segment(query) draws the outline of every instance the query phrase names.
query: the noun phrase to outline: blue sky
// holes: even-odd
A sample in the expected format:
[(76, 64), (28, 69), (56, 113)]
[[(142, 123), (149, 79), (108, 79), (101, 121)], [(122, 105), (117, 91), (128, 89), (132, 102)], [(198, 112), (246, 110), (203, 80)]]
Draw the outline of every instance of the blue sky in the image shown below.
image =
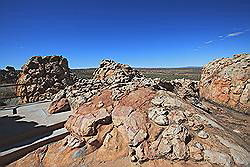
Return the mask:
[(250, 0), (87, 0), (0, 0), (0, 68), (4, 68), (7, 65), (12, 65), (19, 69), (32, 55), (42, 55), (59, 54), (67, 57), (71, 68), (97, 67), (101, 59), (107, 58), (136, 67), (168, 67), (201, 66), (217, 58), (226, 57), (230, 57), (234, 54), (250, 51)]

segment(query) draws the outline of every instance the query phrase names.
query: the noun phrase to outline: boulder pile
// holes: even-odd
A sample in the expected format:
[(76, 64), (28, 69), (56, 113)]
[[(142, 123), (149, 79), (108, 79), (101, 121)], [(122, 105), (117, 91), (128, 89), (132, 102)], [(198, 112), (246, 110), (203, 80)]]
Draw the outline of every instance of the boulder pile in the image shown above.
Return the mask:
[(250, 98), (249, 94), (250, 86), (250, 54), (238, 54), (231, 58), (224, 58), (208, 63), (203, 70), (200, 81), (199, 85), (200, 89), (200, 95), (206, 99), (217, 103), (233, 109), (242, 112), (249, 113), (250, 109)]
[(96, 71), (93, 79), (87, 80), (81, 80), (59, 92), (56, 96), (50, 108), (51, 111), (56, 112), (61, 108), (70, 107), (72, 112), (64, 127), (71, 133), (63, 140), (49, 145), (45, 153), (34, 152), (14, 163), (13, 165), (20, 166), (27, 164), (30, 161), (38, 166), (51, 166), (55, 165), (60, 166), (132, 166), (136, 165), (144, 167), (149, 166), (170, 166), (174, 165), (179, 166), (250, 166), (250, 149), (247, 141), (242, 140), (241, 137), (229, 130), (220, 123), (209, 113), (203, 108), (207, 108), (199, 99), (199, 93), (197, 93), (197, 83), (187, 80), (178, 80), (169, 82), (165, 82), (158, 79), (153, 80), (145, 78), (140, 74), (126, 65), (122, 65), (109, 60), (104, 60)]
[(22, 67), (22, 71), (17, 81), (17, 84), (24, 84), (17, 87), (16, 94), (21, 97), (21, 103), (34, 102), (43, 100), (48, 99), (52, 99), (54, 95), (62, 89), (69, 85), (73, 84), (76, 79), (75, 75), (71, 72), (69, 68), (67, 59), (60, 56), (44, 56), (46, 57), (38, 56), (34, 56)]
[(123, 64), (117, 63), (111, 60), (104, 60), (100, 63), (100, 67), (95, 71), (92, 79), (78, 79), (78, 81), (62, 90), (56, 95), (49, 109), (49, 113), (54, 113), (66, 110), (66, 109), (70, 108), (74, 110), (82, 104), (90, 101), (92, 96), (99, 95), (101, 90), (107, 88), (112, 89), (112, 96), (111, 94), (113, 100), (117, 100), (121, 97), (122, 93), (128, 89), (133, 90), (135, 86), (139, 84), (157, 86), (154, 80), (145, 78), (137, 71), (128, 66)]
[(100, 63), (100, 67), (95, 70), (93, 75), (94, 75), (93, 79), (97, 80), (101, 80), (109, 84), (116, 83), (124, 82), (128, 82), (132, 80), (135, 77), (142, 77), (142, 75), (136, 70), (132, 69), (129, 65), (117, 63), (111, 60), (104, 60)]
[(18, 73), (15, 69), (14, 67), (8, 66), (7, 65), (6, 69), (1, 69), (0, 72), (0, 84), (3, 84), (16, 83), (16, 82), (18, 78)]

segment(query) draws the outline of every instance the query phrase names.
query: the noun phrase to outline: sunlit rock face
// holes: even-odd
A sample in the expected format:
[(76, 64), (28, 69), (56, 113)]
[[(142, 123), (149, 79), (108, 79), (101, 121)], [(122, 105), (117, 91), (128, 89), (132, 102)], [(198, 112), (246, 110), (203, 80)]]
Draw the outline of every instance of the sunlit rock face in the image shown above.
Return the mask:
[(66, 108), (70, 108), (73, 110), (77, 108), (81, 104), (89, 101), (93, 95), (99, 95), (101, 89), (108, 88), (112, 88), (112, 98), (114, 99), (119, 98), (121, 89), (119, 90), (121, 86), (126, 85), (132, 90), (135, 84), (131, 80), (138, 80), (137, 84), (139, 84), (139, 80), (143, 78), (141, 74), (137, 71), (131, 68), (130, 66), (118, 63), (111, 60), (103, 60), (100, 64), (99, 68), (97, 68), (93, 75), (93, 78), (89, 79), (79, 79), (72, 85), (68, 86), (64, 89), (59, 92), (54, 98), (49, 110), (50, 113), (60, 112)]
[(129, 65), (117, 63), (111, 60), (102, 60), (99, 67), (97, 70), (95, 70), (93, 79), (102, 80), (108, 82), (106, 83), (121, 82), (127, 82), (131, 81), (134, 77), (141, 77), (142, 75), (136, 70), (132, 69)]
[(30, 60), (22, 67), (22, 71), (17, 81), (17, 84), (27, 84), (27, 87), (23, 86), (18, 86), (16, 92), (18, 96), (22, 96), (21, 101), (22, 103), (33, 102), (52, 98), (54, 94), (63, 89), (68, 85), (73, 84), (76, 77), (71, 73), (69, 68), (67, 59), (60, 56), (44, 56), (46, 57), (39, 56), (35, 56), (30, 58)]
[[(38, 150), (21, 159), (10, 165), (21, 166), (27, 164), (36, 164), (44, 166), (86, 166), (90, 167), (101, 166), (105, 167), (116, 166), (129, 166), (156, 167), (160, 166), (167, 167), (174, 166), (178, 167), (182, 166), (186, 167), (211, 166), (249, 166), (250, 162), (249, 146), (246, 140), (242, 140), (239, 136), (226, 126), (223, 125), (224, 121), (220, 122), (211, 114), (223, 110), (217, 106), (200, 101), (198, 90), (197, 83), (189, 80), (178, 80), (167, 82), (156, 79), (144, 78), (141, 74), (137, 75), (127, 76), (134, 72), (132, 68), (128, 73), (121, 72), (121, 73), (116, 72), (116, 68), (110, 68), (110, 62), (116, 67), (125, 67), (111, 61), (104, 61), (106, 65), (101, 65), (91, 80), (81, 80), (59, 92), (56, 96), (52, 106), (60, 106), (62, 101), (67, 100), (72, 113), (65, 124), (65, 127), (69, 133), (67, 137), (60, 141), (49, 145), (47, 149), (43, 152)], [(100, 72), (102, 69), (109, 69), (105, 72)], [(241, 127), (246, 127), (245, 121), (241, 121), (244, 125)], [(111, 80), (105, 77), (113, 76)], [(123, 69), (117, 68), (119, 72)]]
[(199, 83), (200, 89), (200, 95), (206, 99), (213, 101), (241, 112), (249, 113), (250, 109), (250, 94), (249, 96), (250, 90), (250, 54), (238, 54), (231, 58), (224, 58), (216, 60), (207, 64), (204, 68), (201, 76), (200, 85)]

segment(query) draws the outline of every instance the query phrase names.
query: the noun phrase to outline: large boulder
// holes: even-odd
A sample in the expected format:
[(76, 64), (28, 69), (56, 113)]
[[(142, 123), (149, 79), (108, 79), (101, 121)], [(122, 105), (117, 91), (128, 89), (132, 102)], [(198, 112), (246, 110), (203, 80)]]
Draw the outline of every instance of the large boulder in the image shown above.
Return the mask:
[(69, 68), (67, 59), (60, 56), (44, 56), (46, 57), (38, 56), (34, 56), (30, 58), (27, 64), (23, 65), (21, 74), (20, 74), (16, 84), (24, 84), (19, 86), (18, 85), (16, 92), (18, 96), (22, 96), (20, 102), (23, 103), (39, 101), (47, 99), (52, 99), (54, 95), (62, 89), (69, 85), (73, 84), (76, 78), (71, 72)]
[(231, 58), (225, 58), (219, 59), (209, 63), (204, 67), (199, 85), (200, 91), (200, 96), (206, 99), (220, 104), (238, 111), (248, 113), (249, 115), (250, 107), (250, 98), (249, 94), (250, 86), (250, 54), (238, 54)]

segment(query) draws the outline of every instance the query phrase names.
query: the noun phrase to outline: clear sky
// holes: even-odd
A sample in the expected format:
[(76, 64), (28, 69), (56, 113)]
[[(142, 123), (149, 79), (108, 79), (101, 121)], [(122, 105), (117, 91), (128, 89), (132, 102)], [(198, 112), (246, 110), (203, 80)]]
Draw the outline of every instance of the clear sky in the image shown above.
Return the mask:
[(250, 52), (250, 0), (0, 0), (0, 69), (10, 64), (19, 69), (32, 55), (42, 55), (59, 54), (67, 57), (71, 68), (97, 67), (101, 59), (107, 58), (136, 67), (168, 67), (201, 66), (216, 58), (229, 57), (233, 54), (245, 52)]

